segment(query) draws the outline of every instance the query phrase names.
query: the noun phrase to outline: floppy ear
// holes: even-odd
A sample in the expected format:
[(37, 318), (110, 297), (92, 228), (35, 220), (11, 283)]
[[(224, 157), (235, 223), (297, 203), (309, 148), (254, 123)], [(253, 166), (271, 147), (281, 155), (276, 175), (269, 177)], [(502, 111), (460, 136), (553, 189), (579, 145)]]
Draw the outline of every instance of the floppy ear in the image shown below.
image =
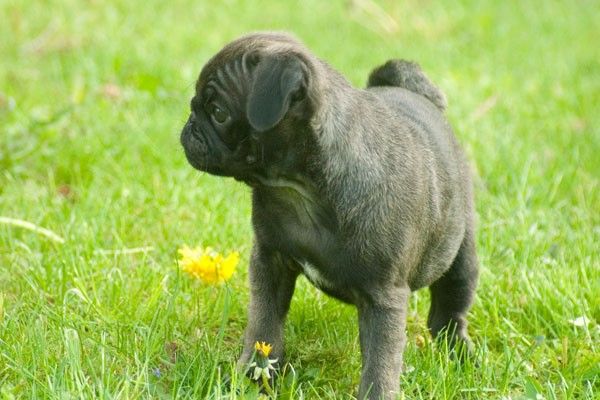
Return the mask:
[(293, 56), (274, 56), (270, 55), (261, 58), (254, 72), (254, 77), (247, 101), (246, 112), (250, 124), (256, 131), (263, 132), (269, 130), (279, 123), (288, 110), (293, 96), (301, 87), (304, 74), (300, 60)]

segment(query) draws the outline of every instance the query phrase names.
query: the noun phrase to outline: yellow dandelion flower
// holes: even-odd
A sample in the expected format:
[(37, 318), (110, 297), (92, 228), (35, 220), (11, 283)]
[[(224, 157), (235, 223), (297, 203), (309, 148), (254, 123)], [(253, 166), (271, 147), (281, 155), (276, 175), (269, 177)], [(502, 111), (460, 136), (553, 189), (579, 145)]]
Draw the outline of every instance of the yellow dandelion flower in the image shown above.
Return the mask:
[(229, 253), (226, 257), (209, 247), (202, 249), (201, 247), (191, 248), (184, 246), (177, 251), (181, 257), (179, 264), (184, 271), (206, 283), (214, 284), (224, 282), (231, 278), (239, 261), (239, 253), (235, 252)]
[(253, 361), (249, 365), (250, 370), (252, 375), (252, 379), (259, 381), (262, 380), (263, 388), (271, 395), (275, 395), (269, 384), (269, 379), (271, 379), (271, 371), (276, 372), (275, 365), (277, 365), (278, 360), (277, 358), (273, 359), (268, 358), (268, 357), (272, 350), (272, 345), (265, 342), (260, 342), (256, 341), (255, 346), (256, 354)]
[(258, 342), (258, 340), (255, 344), (255, 349), (260, 355), (267, 358), (272, 350), (272, 345), (268, 343), (264, 342)]

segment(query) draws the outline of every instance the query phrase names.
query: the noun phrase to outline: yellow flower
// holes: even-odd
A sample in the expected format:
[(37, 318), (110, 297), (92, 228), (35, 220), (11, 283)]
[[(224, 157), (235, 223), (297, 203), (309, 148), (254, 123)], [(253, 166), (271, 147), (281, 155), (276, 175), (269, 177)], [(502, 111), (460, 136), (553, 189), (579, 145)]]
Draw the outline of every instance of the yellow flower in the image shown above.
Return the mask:
[(257, 342), (255, 344), (256, 355), (252, 363), (248, 364), (252, 373), (252, 379), (257, 380), (262, 379), (264, 387), (269, 394), (273, 395), (272, 389), (269, 385), (268, 381), (271, 377), (271, 371), (276, 371), (275, 366), (279, 359), (270, 359), (268, 357), (272, 350), (272, 345), (265, 342)]
[(264, 342), (258, 342), (258, 340), (255, 344), (255, 349), (260, 355), (267, 358), (272, 350), (272, 345), (268, 343)]
[(205, 249), (198, 247), (192, 249), (187, 246), (183, 246), (178, 252), (181, 256), (179, 263), (183, 271), (201, 280), (205, 283), (219, 283), (227, 280), (232, 276), (239, 261), (239, 252), (232, 252), (225, 257), (221, 254), (208, 247)]

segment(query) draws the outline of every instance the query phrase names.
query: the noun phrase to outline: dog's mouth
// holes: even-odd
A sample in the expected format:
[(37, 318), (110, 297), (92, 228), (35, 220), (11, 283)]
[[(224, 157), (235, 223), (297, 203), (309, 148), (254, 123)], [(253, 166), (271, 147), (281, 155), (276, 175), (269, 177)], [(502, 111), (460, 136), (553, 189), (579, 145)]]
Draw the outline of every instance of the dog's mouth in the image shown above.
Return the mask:
[(205, 135), (201, 130), (196, 128), (192, 123), (188, 122), (184, 127), (181, 133), (180, 141), (188, 161), (191, 166), (200, 171), (206, 172), (212, 175), (221, 176), (232, 177), (240, 181), (246, 181), (250, 179), (253, 169), (254, 171), (259, 163), (256, 144), (252, 145), (245, 141), (241, 143), (237, 143), (234, 150), (230, 149), (219, 137), (213, 137), (209, 135)]
[(199, 142), (206, 143), (206, 141), (201, 135), (199, 131), (190, 127), (189, 129), (189, 133), (192, 137), (193, 138)]
[(206, 141), (200, 134), (189, 127), (187, 125), (183, 130), (180, 138), (181, 144), (184, 149), (185, 154), (188, 161), (193, 167), (202, 170), (204, 170), (208, 153), (208, 146)]
[(230, 176), (227, 170), (215, 160), (211, 160), (212, 158), (209, 151), (209, 141), (200, 132), (196, 131), (190, 127), (186, 127), (182, 132), (181, 137), (181, 142), (187, 159), (191, 166), (200, 171), (206, 172), (212, 175), (223, 176)]

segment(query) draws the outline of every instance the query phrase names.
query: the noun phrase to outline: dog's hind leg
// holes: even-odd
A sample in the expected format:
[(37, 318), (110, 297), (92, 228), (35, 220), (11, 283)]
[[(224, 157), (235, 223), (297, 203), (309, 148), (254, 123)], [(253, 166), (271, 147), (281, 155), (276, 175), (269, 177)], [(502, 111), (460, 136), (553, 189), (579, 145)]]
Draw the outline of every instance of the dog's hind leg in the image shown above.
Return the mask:
[(434, 338), (447, 338), (450, 349), (460, 343), (466, 345), (468, 350), (470, 346), (470, 342), (467, 331), (466, 315), (472, 303), (478, 279), (478, 262), (475, 249), (474, 236), (472, 230), (468, 229), (457, 254), (449, 270), (430, 286), (431, 298), (431, 305), (428, 320), (428, 326)]

